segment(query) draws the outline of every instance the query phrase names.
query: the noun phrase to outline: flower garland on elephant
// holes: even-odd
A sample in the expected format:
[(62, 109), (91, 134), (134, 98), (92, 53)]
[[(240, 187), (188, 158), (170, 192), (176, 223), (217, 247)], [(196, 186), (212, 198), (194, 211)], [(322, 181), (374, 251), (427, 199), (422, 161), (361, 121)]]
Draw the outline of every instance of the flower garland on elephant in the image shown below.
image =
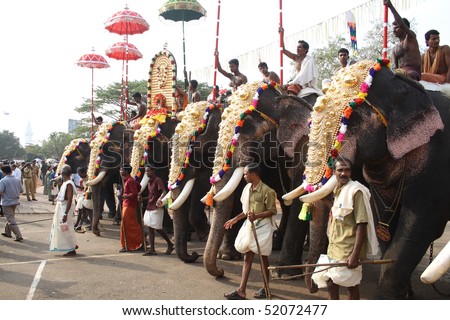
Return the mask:
[[(172, 139), (173, 144), (168, 186), (169, 191), (177, 188), (184, 178), (185, 173), (189, 164), (193, 146), (197, 138), (205, 129), (207, 125), (211, 111), (217, 108), (221, 108), (220, 105), (211, 104), (205, 101), (202, 101), (197, 103), (189, 104), (181, 116), (181, 121), (177, 126), (175, 130), (175, 134)], [(203, 110), (203, 115), (201, 118), (202, 112)]]
[(117, 125), (122, 125), (127, 126), (127, 123), (122, 121), (117, 121), (110, 123), (103, 123), (99, 128), (94, 138), (90, 143), (91, 151), (88, 169), (87, 176), (88, 174), (88, 181), (92, 180), (97, 177), (100, 169), (101, 155), (103, 151), (104, 144), (108, 142), (111, 134), (112, 129)]
[[(386, 59), (377, 59), (375, 64), (371, 61), (362, 61), (348, 68), (343, 69), (335, 76), (325, 96), (319, 97), (314, 106), (311, 119), (309, 125), (311, 129), (309, 136), (311, 146), (308, 151), (308, 159), (303, 178), (303, 186), (306, 191), (312, 192), (320, 188), (329, 180), (332, 175), (332, 166), (342, 147), (342, 141), (344, 140), (349, 120), (354, 109), (366, 102), (373, 108), (382, 122), (386, 125), (386, 120), (380, 112), (366, 100), (368, 91), (373, 82), (373, 78), (383, 65), (390, 69), (390, 61)], [(321, 121), (329, 122), (330, 134), (335, 137), (330, 145), (320, 139), (325, 135), (323, 131), (317, 132), (316, 128)], [(320, 163), (320, 168), (309, 166), (308, 163)], [(348, 99), (356, 95), (356, 98), (348, 102), (343, 101)], [(332, 120), (340, 115), (340, 121)], [(359, 80), (365, 76), (364, 82)]]
[[(220, 127), (218, 142), (214, 163), (213, 173), (210, 179), (211, 189), (207, 194), (206, 205), (212, 205), (214, 192), (214, 185), (221, 180), (223, 176), (230, 168), (232, 162), (232, 158), (237, 145), (241, 129), (245, 121), (246, 116), (257, 110), (260, 95), (265, 90), (272, 88), (278, 89), (278, 84), (273, 81), (269, 83), (263, 82), (259, 82), (248, 85), (241, 85), (235, 93), (230, 98), (230, 106), (225, 109)], [(231, 129), (234, 125), (234, 130)]]
[(67, 159), (73, 152), (78, 150), (80, 144), (84, 143), (88, 144), (88, 140), (84, 138), (76, 138), (78, 139), (73, 139), (65, 148), (62, 155), (57, 167), (56, 172), (56, 174), (59, 174), (63, 165), (67, 164)]

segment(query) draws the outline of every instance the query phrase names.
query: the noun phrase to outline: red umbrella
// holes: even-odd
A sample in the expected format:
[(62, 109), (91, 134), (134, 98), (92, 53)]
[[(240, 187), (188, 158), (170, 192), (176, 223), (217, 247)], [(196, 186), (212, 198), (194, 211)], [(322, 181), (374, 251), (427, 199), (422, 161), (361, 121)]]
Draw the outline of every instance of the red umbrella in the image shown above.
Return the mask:
[[(126, 72), (125, 93), (125, 114), (122, 105), (122, 97), (123, 95), (121, 91), (121, 99), (120, 103), (121, 109), (121, 114), (124, 115), (125, 120), (127, 120), (128, 91), (128, 60), (137, 60), (143, 57), (142, 53), (138, 50), (136, 46), (127, 42), (117, 42), (110, 47), (106, 51), (106, 55), (111, 58), (118, 60), (126, 61), (126, 67), (125, 74)], [(122, 84), (123, 82), (123, 72), (122, 74)]]
[(124, 11), (120, 11), (111, 16), (105, 23), (105, 28), (109, 31), (121, 35), (128, 35), (141, 34), (148, 30), (150, 26), (143, 17), (139, 14), (133, 11), (128, 10), (126, 6)]
[(82, 57), (77, 60), (76, 65), (82, 67), (91, 68), (92, 74), (92, 90), (91, 121), (91, 138), (93, 138), (94, 134), (93, 123), (94, 125), (94, 68), (102, 69), (103, 68), (108, 68), (110, 67), (108, 63), (103, 56), (94, 53), (94, 49), (92, 49), (92, 53), (83, 55)]
[[(109, 18), (105, 23), (105, 28), (109, 31), (121, 35), (125, 35), (125, 46), (128, 46), (128, 50), (116, 49), (121, 52), (125, 52), (125, 55), (120, 58), (115, 58), (126, 62), (126, 105), (125, 110), (127, 109), (128, 99), (128, 60), (136, 60), (143, 57), (140, 53), (133, 59), (130, 55), (133, 51), (128, 43), (128, 35), (141, 34), (148, 30), (150, 26), (143, 17), (139, 14), (133, 11), (128, 10), (129, 8), (125, 6), (125, 10), (117, 12)], [(123, 73), (122, 75), (121, 100), (120, 104), (122, 115), (123, 113), (122, 101), (123, 91)], [(113, 50), (114, 45), (109, 50)], [(138, 53), (139, 51), (133, 46)], [(125, 118), (126, 120), (126, 113)]]

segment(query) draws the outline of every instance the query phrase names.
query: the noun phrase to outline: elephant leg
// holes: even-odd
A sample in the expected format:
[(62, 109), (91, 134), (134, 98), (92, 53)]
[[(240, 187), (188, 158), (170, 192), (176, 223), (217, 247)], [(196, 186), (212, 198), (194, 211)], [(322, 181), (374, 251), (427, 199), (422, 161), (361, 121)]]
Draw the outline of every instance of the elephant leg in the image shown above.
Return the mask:
[(273, 238), (273, 250), (281, 250), (283, 241), (287, 226), (290, 208), (284, 204), (283, 200), (279, 199), (280, 204), (282, 209), (282, 215), (278, 229), (274, 231)]
[[(305, 240), (309, 227), (309, 221), (303, 221), (298, 219), (298, 214), (300, 211), (300, 201), (297, 199), (293, 201), (290, 210), (288, 224), (284, 238), (282, 248), (278, 259), (275, 264), (280, 266), (297, 265), (302, 263), (303, 248)], [(302, 273), (302, 269), (278, 269), (275, 275), (279, 277), (279, 278), (292, 276)]]
[[(202, 241), (206, 241), (208, 237), (209, 232), (210, 228), (207, 217), (205, 213), (205, 205), (200, 201), (201, 197), (207, 193), (210, 187), (210, 184), (203, 184), (197, 183), (191, 193), (190, 198), (191, 198), (189, 212), (189, 222), (194, 229), (197, 235), (198, 240)], [(208, 181), (207, 179), (203, 181)], [(199, 181), (200, 179), (196, 180)]]
[(99, 223), (100, 217), (102, 213), (101, 210), (101, 187), (100, 185), (96, 185), (92, 187), (93, 210), (92, 227), (92, 231), (95, 235), (100, 236)]
[(400, 212), (399, 226), (392, 241), (383, 257), (385, 259), (395, 259), (395, 263), (382, 265), (378, 282), (377, 287), (376, 299), (406, 299), (409, 293), (411, 276), (416, 266), (418, 265), (425, 254), (430, 244), (433, 240), (427, 231), (436, 226), (427, 219), (419, 218), (411, 211), (404, 208)]
[(111, 185), (111, 186), (106, 188), (105, 193), (105, 200), (109, 211), (108, 216), (110, 218), (114, 218), (116, 213), (115, 199), (114, 194), (114, 190), (112, 184)]

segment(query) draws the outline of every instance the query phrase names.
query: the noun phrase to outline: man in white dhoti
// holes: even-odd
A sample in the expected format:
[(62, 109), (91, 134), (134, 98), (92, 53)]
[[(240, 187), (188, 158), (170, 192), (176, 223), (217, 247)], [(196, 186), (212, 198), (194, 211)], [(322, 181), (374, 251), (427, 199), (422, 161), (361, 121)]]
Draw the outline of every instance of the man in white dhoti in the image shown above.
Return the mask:
[(295, 94), (299, 97), (307, 101), (309, 104), (314, 105), (317, 97), (323, 93), (317, 87), (318, 76), (318, 70), (315, 64), (313, 57), (307, 54), (309, 50), (309, 44), (303, 40), (299, 40), (296, 54), (284, 48), (284, 29), (280, 26), (279, 31), (283, 38), (283, 53), (295, 62), (296, 70), (296, 76), (283, 87), (285, 90)]
[[(230, 229), (237, 222), (242, 219), (247, 218), (244, 224), (241, 228), (240, 233), (246, 231), (245, 238), (250, 240), (240, 248), (237, 244), (238, 238), (236, 240), (235, 245), (239, 252), (244, 253), (244, 262), (241, 280), (239, 288), (229, 293), (224, 294), (225, 298), (231, 300), (244, 300), (246, 297), (246, 288), (254, 257), (258, 252), (258, 248), (251, 229), (251, 221), (255, 226), (258, 242), (262, 257), (262, 264), (268, 279), (269, 278), (268, 265), (268, 257), (272, 251), (272, 238), (274, 227), (273, 217), (276, 213), (276, 208), (275, 204), (276, 196), (276, 192), (261, 181), (261, 168), (256, 164), (249, 164), (244, 169), (244, 178), (248, 184), (244, 189), (241, 198), (243, 212), (228, 221), (224, 224), (225, 229)], [(265, 288), (261, 288), (252, 295), (256, 298), (266, 298)]]
[(348, 288), (348, 299), (353, 300), (359, 300), (359, 287), (362, 277), (362, 266), (358, 264), (359, 260), (365, 260), (366, 254), (375, 255), (378, 251), (378, 243), (375, 234), (372, 213), (370, 207), (370, 193), (367, 188), (358, 182), (351, 180), (351, 161), (342, 157), (338, 157), (333, 165), (333, 172), (337, 179), (338, 184), (334, 191), (335, 198), (332, 209), (331, 222), (328, 231), (329, 244), (327, 254), (320, 257), (318, 263), (347, 262), (347, 266), (341, 267), (320, 267), (316, 268), (312, 278), (319, 288), (327, 287), (330, 300), (339, 300), (339, 288), (343, 286)]
[(63, 182), (59, 192), (56, 198), (57, 202), (55, 209), (50, 236), (50, 251), (59, 251), (66, 252), (63, 256), (72, 256), (76, 255), (76, 250), (78, 247), (76, 243), (73, 219), (74, 206), (73, 201), (76, 188), (74, 183), (70, 178), (71, 174), (71, 170), (70, 166), (66, 165), (61, 168), (61, 174)]

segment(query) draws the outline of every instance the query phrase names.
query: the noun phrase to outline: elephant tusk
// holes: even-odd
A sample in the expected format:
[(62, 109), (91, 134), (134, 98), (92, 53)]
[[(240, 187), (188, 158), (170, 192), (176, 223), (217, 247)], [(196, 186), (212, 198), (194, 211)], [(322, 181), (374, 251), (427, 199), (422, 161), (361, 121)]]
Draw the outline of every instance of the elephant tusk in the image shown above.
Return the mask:
[(106, 173), (106, 171), (101, 171), (96, 178), (95, 178), (91, 180), (86, 182), (86, 186), (92, 186), (97, 184), (105, 177)]
[(432, 284), (445, 274), (450, 267), (450, 240), (447, 244), (436, 257), (420, 276), (421, 281), (426, 284)]
[(195, 180), (195, 178), (193, 178), (189, 180), (183, 188), (179, 196), (175, 200), (169, 208), (169, 209), (173, 210), (177, 210), (178, 209), (184, 204), (186, 200), (189, 196), (194, 186)]
[(235, 190), (238, 186), (243, 176), (244, 168), (245, 167), (239, 167), (234, 170), (234, 171), (232, 176), (225, 186), (213, 197), (214, 201), (220, 202), (228, 198)]
[(140, 190), (141, 194), (146, 189), (148, 185), (149, 178), (145, 173), (140, 183), (141, 187), (141, 192)]
[(162, 199), (161, 201), (164, 206), (166, 205), (169, 198), (172, 197), (172, 191), (170, 190)]
[(284, 201), (285, 205), (289, 206), (290, 205), (292, 204), (292, 200), (303, 195), (306, 191), (304, 185), (305, 184), (300, 185), (300, 186), (286, 194), (282, 196), (282, 198)]
[(204, 204), (206, 204), (206, 200), (208, 196), (208, 194), (205, 195), (205, 196), (200, 199), (200, 201)]
[(300, 201), (304, 202), (305, 203), (309, 203), (321, 200), (333, 191), (337, 184), (337, 178), (333, 175), (324, 186), (318, 190), (313, 192), (309, 194), (304, 195), (300, 197)]

